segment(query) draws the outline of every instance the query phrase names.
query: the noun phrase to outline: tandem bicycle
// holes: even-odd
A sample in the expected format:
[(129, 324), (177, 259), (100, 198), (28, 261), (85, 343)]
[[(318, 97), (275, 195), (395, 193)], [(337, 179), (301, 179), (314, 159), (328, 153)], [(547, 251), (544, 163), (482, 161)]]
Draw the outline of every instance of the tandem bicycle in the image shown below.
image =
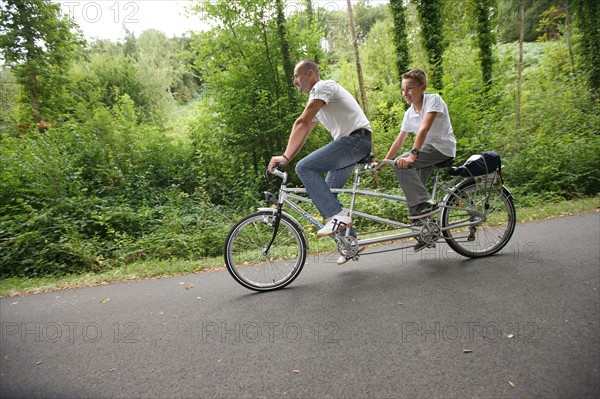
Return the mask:
[[(350, 234), (350, 227), (329, 236), (335, 241), (339, 254), (349, 260), (358, 260), (363, 250), (370, 245), (409, 239), (415, 239), (431, 248), (444, 240), (456, 253), (469, 258), (478, 258), (493, 255), (502, 249), (509, 241), (515, 229), (516, 215), (512, 194), (504, 185), (500, 168), (478, 176), (453, 176), (449, 179), (443, 177), (443, 171), (453, 172), (453, 158), (433, 166), (431, 198), (437, 205), (437, 211), (410, 224), (359, 211), (356, 201), (358, 197), (371, 197), (376, 199), (406, 202), (406, 198), (398, 195), (390, 195), (374, 190), (364, 190), (360, 188), (361, 177), (378, 169), (372, 155), (358, 162), (354, 169), (351, 187), (330, 190), (337, 194), (346, 194), (350, 196), (349, 209), (353, 218), (363, 218), (392, 229), (380, 236), (362, 239)], [(302, 270), (309, 250), (305, 230), (288, 209), (320, 229), (324, 225), (300, 205), (312, 203), (304, 188), (287, 187), (288, 175), (281, 163), (270, 173), (281, 179), (278, 196), (265, 191), (265, 199), (273, 205), (258, 210), (240, 220), (232, 227), (225, 241), (224, 256), (227, 269), (235, 280), (244, 287), (257, 291), (268, 291), (283, 288), (295, 280)], [(380, 163), (394, 164), (396, 160), (385, 160)]]

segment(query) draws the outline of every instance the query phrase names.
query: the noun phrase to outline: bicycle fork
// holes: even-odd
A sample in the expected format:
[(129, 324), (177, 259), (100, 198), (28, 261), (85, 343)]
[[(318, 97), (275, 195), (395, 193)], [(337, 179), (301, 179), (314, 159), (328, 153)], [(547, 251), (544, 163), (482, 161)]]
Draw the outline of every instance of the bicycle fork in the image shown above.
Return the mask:
[(276, 238), (278, 231), (281, 219), (282, 210), (283, 204), (276, 200), (274, 196), (269, 192), (265, 192), (265, 197), (266, 201), (273, 203), (277, 205), (277, 210), (274, 214), (275, 218), (273, 225), (273, 233), (271, 239), (267, 245), (264, 249), (262, 255), (266, 257), (268, 254), (270, 249)]

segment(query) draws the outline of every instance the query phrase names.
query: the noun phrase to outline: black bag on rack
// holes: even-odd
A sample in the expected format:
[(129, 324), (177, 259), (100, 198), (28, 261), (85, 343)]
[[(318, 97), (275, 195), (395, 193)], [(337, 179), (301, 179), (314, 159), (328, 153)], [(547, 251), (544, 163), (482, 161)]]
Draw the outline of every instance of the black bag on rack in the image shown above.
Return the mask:
[(501, 160), (500, 155), (493, 151), (485, 151), (481, 153), (472, 155), (461, 167), (455, 167), (450, 170), (450, 175), (455, 176), (472, 177), (484, 175), (495, 172), (496, 170), (501, 171)]

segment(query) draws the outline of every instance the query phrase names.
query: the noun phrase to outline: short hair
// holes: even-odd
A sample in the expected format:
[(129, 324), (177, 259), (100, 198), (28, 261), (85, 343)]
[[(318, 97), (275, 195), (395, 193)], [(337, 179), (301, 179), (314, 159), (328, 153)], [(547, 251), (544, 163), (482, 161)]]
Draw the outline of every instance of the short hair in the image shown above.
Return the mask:
[(298, 62), (297, 66), (302, 69), (311, 70), (313, 70), (317, 76), (320, 76), (319, 65), (318, 67), (317, 63), (310, 59), (304, 59), (299, 62)]
[(401, 75), (402, 79), (412, 79), (416, 81), (421, 85), (423, 85), (427, 83), (427, 77), (426, 73), (419, 69), (414, 69), (410, 71)]

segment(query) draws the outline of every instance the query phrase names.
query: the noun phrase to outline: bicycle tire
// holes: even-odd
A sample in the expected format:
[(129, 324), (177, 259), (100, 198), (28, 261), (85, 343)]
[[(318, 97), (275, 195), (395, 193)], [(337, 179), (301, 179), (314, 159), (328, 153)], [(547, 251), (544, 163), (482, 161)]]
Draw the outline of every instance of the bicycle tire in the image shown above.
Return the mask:
[[(444, 239), (452, 249), (461, 255), (471, 258), (478, 258), (492, 255), (498, 252), (508, 243), (514, 232), (516, 221), (516, 213), (511, 193), (503, 186), (484, 186), (477, 184), (475, 180), (470, 179), (461, 183), (450, 193), (444, 198), (442, 210), (440, 214), (440, 223)], [(459, 227), (452, 229), (451, 225), (467, 222), (477, 222), (478, 216), (469, 209), (474, 209), (485, 214), (481, 221), (471, 227)]]
[(224, 255), (226, 265), (229, 272), (238, 283), (249, 289), (257, 291), (268, 291), (283, 288), (292, 282), (300, 273), (305, 263), (307, 254), (307, 245), (302, 229), (289, 217), (282, 215), (277, 235), (267, 255), (263, 253), (272, 237), (276, 215), (269, 211), (261, 211), (245, 217), (235, 224), (229, 233), (225, 242)]

